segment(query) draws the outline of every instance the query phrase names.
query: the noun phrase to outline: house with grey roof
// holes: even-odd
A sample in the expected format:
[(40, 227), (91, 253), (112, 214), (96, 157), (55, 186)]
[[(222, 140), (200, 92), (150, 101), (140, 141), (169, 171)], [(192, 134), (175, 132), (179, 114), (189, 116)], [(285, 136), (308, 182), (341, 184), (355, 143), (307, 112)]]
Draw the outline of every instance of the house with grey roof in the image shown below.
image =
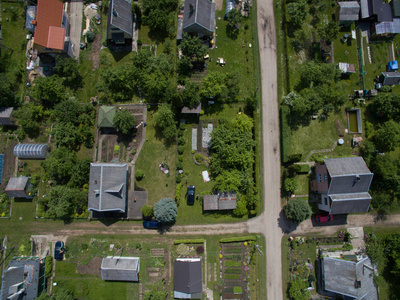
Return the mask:
[(200, 103), (195, 107), (191, 108), (187, 106), (184, 106), (181, 111), (182, 114), (190, 114), (199, 115), (201, 112), (201, 103)]
[(201, 38), (205, 36), (212, 37), (214, 32), (215, 24), (215, 7), (216, 3), (209, 0), (185, 0), (182, 23), (178, 25), (177, 39), (183, 39), (183, 33), (185, 32), (191, 35), (199, 36)]
[(181, 299), (202, 299), (202, 287), (203, 283), (202, 278), (202, 262), (201, 258), (177, 258), (174, 263), (174, 298)]
[(88, 210), (95, 212), (116, 212), (125, 213), (127, 204), (127, 192), (128, 170), (127, 164), (103, 163), (91, 163), (90, 166), (89, 192), (88, 201)]
[(380, 81), (382, 84), (383, 85), (398, 85), (400, 82), (400, 73), (399, 73), (395, 71), (393, 72), (382, 72), (381, 76), (380, 77)]
[(325, 159), (323, 165), (316, 166), (315, 171), (315, 178), (311, 183), (310, 189), (318, 194), (318, 208), (331, 214), (345, 214), (352, 213), (367, 212), (372, 198), (368, 192), (372, 181), (373, 176), (362, 157), (347, 157), (343, 158), (339, 158)]
[(131, 281), (135, 282), (139, 281), (140, 263), (140, 257), (120, 257), (108, 256), (105, 258), (103, 258), (101, 266), (101, 279), (108, 281)]
[(32, 300), (38, 297), (39, 294), (45, 289), (45, 285), (43, 283), (45, 279), (44, 264), (44, 260), (42, 260), (38, 257), (20, 257), (10, 260), (7, 267), (3, 272), (1, 278), (1, 300), (11, 299), (26, 300)]
[(0, 125), (7, 125), (5, 126), (15, 125), (15, 121), (12, 117), (13, 107), (0, 107)]
[(336, 12), (336, 19), (339, 21), (340, 25), (349, 26), (353, 23), (353, 22), (358, 21), (359, 17), (360, 7), (359, 3), (356, 1), (346, 1), (344, 2), (338, 2), (338, 6)]
[(236, 209), (237, 197), (235, 192), (229, 191), (231, 192), (221, 192), (216, 195), (204, 195), (203, 198), (203, 210), (205, 211), (222, 210), (231, 210)]
[(375, 268), (369, 257), (365, 257), (358, 261), (354, 261), (329, 257), (322, 257), (321, 264), (322, 283), (325, 291), (332, 292), (341, 296), (342, 297), (348, 297), (352, 299), (378, 300), (378, 295), (374, 280)]
[(9, 180), (5, 189), (5, 193), (10, 197), (22, 198), (31, 199), (34, 197), (31, 193), (32, 187), (29, 181), (29, 177), (23, 176), (19, 176), (21, 177), (11, 177)]
[(107, 38), (111, 43), (118, 44), (124, 44), (132, 40), (133, 30), (133, 19), (132, 6), (131, 1), (125, 0), (111, 0), (109, 6), (108, 10), (107, 31)]

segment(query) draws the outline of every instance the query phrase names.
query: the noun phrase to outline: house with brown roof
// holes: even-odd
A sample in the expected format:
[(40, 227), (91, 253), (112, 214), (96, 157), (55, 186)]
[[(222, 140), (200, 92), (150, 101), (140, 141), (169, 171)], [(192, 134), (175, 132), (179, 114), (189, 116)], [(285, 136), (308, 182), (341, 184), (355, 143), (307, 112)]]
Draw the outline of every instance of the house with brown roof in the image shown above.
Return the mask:
[(71, 57), (73, 57), (73, 48), (74, 46), (70, 40), (69, 35), (69, 17), (63, 8), (64, 4), (59, 0), (38, 0), (37, 7), (36, 19), (32, 21), (32, 22), (35, 27), (34, 32), (33, 47), (40, 53), (47, 53), (53, 56), (60, 54), (67, 54)]

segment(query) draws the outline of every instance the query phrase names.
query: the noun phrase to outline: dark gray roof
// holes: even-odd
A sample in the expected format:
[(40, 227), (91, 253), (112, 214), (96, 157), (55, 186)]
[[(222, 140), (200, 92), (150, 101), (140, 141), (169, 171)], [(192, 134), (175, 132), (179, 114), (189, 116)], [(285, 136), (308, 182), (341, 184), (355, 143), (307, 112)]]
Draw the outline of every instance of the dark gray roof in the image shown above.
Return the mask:
[(36, 257), (32, 257), (25, 259), (14, 259), (10, 260), (8, 266), (4, 271), (2, 275), (1, 296), (1, 300), (5, 300), (14, 294), (18, 294), (19, 291), (22, 292), (20, 296), (15, 298), (21, 300), (32, 300), (36, 298), (40, 290), (39, 284), (40, 270), (40, 259)]
[(140, 261), (140, 257), (115, 257), (109, 256), (102, 259), (101, 270), (101, 276), (103, 280), (114, 281), (139, 281)]
[(336, 176), (351, 175), (372, 174), (368, 168), (365, 162), (362, 157), (346, 157), (342, 158), (337, 158), (325, 159), (324, 161), (330, 176), (332, 177)]
[(341, 214), (354, 213), (367, 212), (372, 198), (369, 193), (356, 193), (352, 194), (343, 194), (329, 195), (332, 201), (332, 204), (330, 212), (332, 214)]
[(348, 1), (344, 2), (338, 2), (340, 9), (339, 17), (340, 21), (356, 21), (360, 18), (359, 17), (360, 6), (357, 1)]
[(350, 175), (336, 176), (331, 178), (331, 180), (328, 192), (329, 195), (336, 194), (362, 193), (368, 192), (370, 186), (372, 181), (373, 175), (372, 173), (364, 175)]
[(400, 83), (400, 73), (396, 72), (382, 72), (382, 84), (385, 85), (396, 85)]
[(394, 17), (400, 17), (400, 0), (393, 0), (391, 1), (393, 8), (393, 13)]
[(210, 32), (214, 32), (215, 22), (215, 3), (208, 0), (186, 0), (184, 5), (183, 20), (183, 31), (193, 32), (187, 28), (195, 24), (205, 29)]
[(360, 1), (361, 7), (361, 19), (369, 18), (373, 13), (372, 0), (362, 0)]
[(383, 2), (383, 0), (372, 0), (373, 2), (372, 6), (373, 8), (373, 13), (376, 15), (378, 23), (379, 22), (391, 22), (393, 21), (393, 17), (392, 12), (391, 5)]
[(29, 178), (30, 177), (19, 176), (21, 177), (12, 177), (10, 178), (6, 187), (5, 190), (24, 190), (28, 182)]
[(111, 16), (110, 24), (114, 26), (119, 28), (121, 30), (132, 36), (133, 21), (132, 6), (131, 1), (123, 0), (111, 0), (110, 6), (109, 8), (111, 11), (110, 17)]
[(13, 107), (0, 107), (0, 118), (7, 118), (11, 117), (12, 111), (13, 111)]
[(182, 108), (181, 113), (184, 114), (200, 114), (201, 112), (201, 103), (199, 103), (197, 107), (193, 108), (190, 108), (186, 106)]
[(89, 194), (88, 199), (88, 210), (101, 212), (110, 211), (116, 211), (125, 212), (126, 208), (127, 190), (127, 184), (128, 168), (127, 164), (99, 163), (91, 163), (90, 168)]
[(322, 261), (322, 270), (325, 290), (357, 299), (376, 300), (378, 299), (377, 291), (374, 282), (374, 268), (370, 259), (367, 257), (357, 262), (343, 260), (334, 258), (324, 257)]
[(200, 293), (202, 292), (202, 263), (201, 259), (192, 259), (180, 258), (174, 261), (174, 291), (183, 293), (187, 294)]

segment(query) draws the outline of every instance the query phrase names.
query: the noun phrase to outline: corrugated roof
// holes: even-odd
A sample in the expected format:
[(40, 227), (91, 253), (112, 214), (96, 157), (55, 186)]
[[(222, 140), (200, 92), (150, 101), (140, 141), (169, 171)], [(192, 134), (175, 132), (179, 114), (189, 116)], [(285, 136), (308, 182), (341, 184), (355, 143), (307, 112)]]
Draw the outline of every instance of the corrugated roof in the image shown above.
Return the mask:
[(110, 24), (116, 27), (125, 32), (131, 36), (132, 36), (133, 21), (132, 6), (131, 2), (126, 0), (112, 0), (110, 6), (111, 12), (110, 16), (111, 16)]
[(21, 177), (11, 177), (8, 182), (7, 187), (6, 185), (5, 191), (22, 190), (24, 190), (28, 182), (29, 178), (30, 177), (19, 176)]
[(400, 18), (393, 18), (393, 22), (384, 22), (376, 24), (375, 25), (375, 33), (379, 35), (380, 34), (395, 34), (400, 33)]
[[(60, 37), (61, 31), (55, 30), (50, 37), (50, 27), (56, 27), (61, 28), (62, 24), (63, 12), (63, 3), (58, 0), (38, 0), (37, 9), (36, 20), (37, 24), (35, 30), (34, 43), (35, 43), (44, 47), (61, 50), (65, 49), (64, 48), (64, 41), (61, 46), (59, 41)], [(55, 41), (52, 40), (54, 37)], [(62, 39), (64, 40), (64, 36)], [(64, 34), (65, 36), (65, 29)]]
[(114, 281), (139, 281), (140, 261), (140, 257), (115, 257), (109, 256), (102, 259), (101, 270), (101, 276), (103, 280)]
[(361, 18), (363, 19), (368, 18), (373, 14), (372, 1), (373, 0), (362, 0), (360, 1), (361, 5)]
[(360, 6), (357, 1), (347, 1), (345, 2), (338, 2), (340, 9), (339, 17), (340, 21), (357, 21), (359, 18)]
[(174, 291), (189, 294), (198, 293), (202, 293), (202, 263), (201, 259), (177, 259), (174, 263)]

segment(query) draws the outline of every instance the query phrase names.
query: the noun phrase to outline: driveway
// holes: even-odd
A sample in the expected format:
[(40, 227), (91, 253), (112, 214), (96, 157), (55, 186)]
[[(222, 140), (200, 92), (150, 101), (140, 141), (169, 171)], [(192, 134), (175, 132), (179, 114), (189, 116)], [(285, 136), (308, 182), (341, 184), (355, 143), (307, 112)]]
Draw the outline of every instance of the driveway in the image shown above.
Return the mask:
[(78, 60), (79, 60), (79, 52), (80, 50), (79, 45), (81, 40), (82, 26), (83, 5), (83, 1), (81, 0), (72, 0), (69, 4), (70, 27), (70, 39), (74, 45), (73, 51), (74, 53), (74, 58)]

